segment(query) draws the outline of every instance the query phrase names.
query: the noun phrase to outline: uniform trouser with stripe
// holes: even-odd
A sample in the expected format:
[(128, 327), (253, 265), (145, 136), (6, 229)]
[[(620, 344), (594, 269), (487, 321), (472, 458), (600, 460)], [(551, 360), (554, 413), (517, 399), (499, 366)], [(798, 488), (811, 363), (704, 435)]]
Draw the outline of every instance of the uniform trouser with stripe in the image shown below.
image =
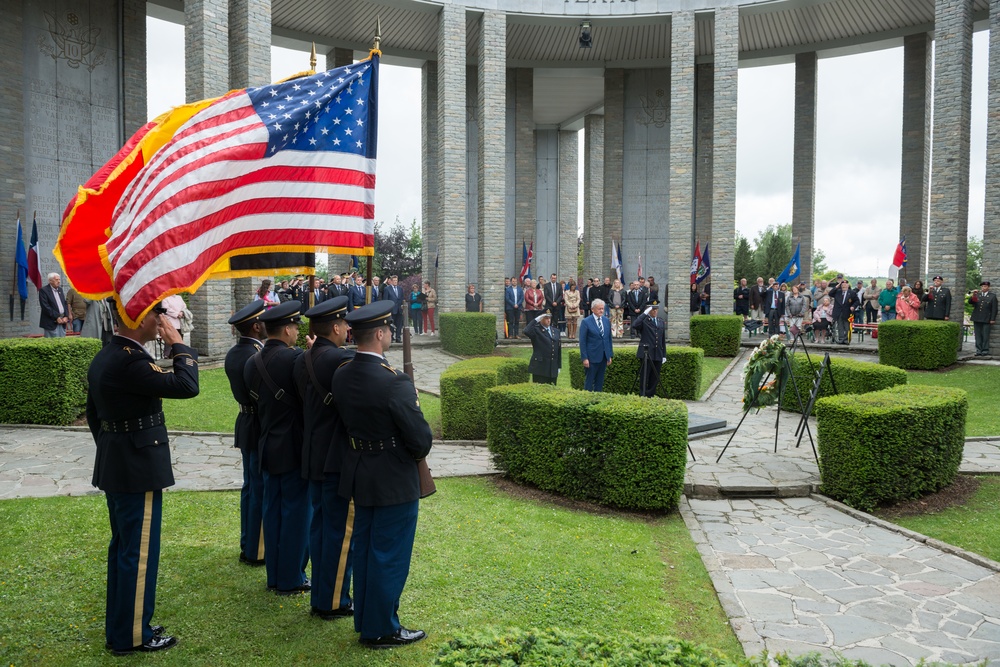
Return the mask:
[(263, 486), (263, 478), (259, 465), (259, 454), (256, 447), (242, 448), (243, 485), (241, 489), (240, 506), (241, 524), (240, 543), (241, 553), (251, 560), (262, 560), (264, 556), (264, 546), (262, 522)]
[(265, 552), (265, 565), (268, 587), (275, 587), (280, 591), (296, 589), (305, 582), (305, 568), (308, 561), (308, 535), (311, 510), (308, 499), (308, 484), (297, 469), (286, 473), (272, 474), (265, 471), (263, 475), (264, 485), (263, 511)]
[(399, 600), (408, 575), (418, 515), (419, 500), (406, 503), (379, 507), (355, 505), (354, 613), (355, 629), (363, 640), (392, 635), (400, 629), (398, 614)]
[(106, 640), (114, 650), (124, 650), (139, 646), (151, 640), (153, 636), (150, 624), (155, 604), (155, 592), (158, 570), (162, 509), (162, 491), (150, 491), (143, 493), (106, 493), (112, 536), (108, 551), (106, 618)]
[(312, 576), (311, 603), (314, 608), (325, 611), (346, 607), (351, 603), (350, 589), (353, 564), (353, 541), (354, 507), (352, 501), (338, 495), (340, 475), (328, 473), (323, 481), (315, 480), (309, 482), (309, 491), (312, 509), (312, 517), (310, 535), (310, 556), (312, 564)]

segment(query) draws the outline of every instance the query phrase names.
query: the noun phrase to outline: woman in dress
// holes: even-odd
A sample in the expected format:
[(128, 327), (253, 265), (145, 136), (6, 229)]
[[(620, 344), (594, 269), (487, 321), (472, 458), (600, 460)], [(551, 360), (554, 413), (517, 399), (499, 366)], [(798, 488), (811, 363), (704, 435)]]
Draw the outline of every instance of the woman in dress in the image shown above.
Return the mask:
[(572, 339), (577, 338), (577, 327), (580, 316), (580, 305), (581, 295), (577, 288), (575, 280), (570, 279), (568, 289), (564, 294), (565, 316), (567, 333), (567, 337)]
[(920, 300), (913, 292), (910, 286), (902, 286), (896, 300), (896, 319), (901, 320), (909, 320), (913, 321), (919, 319)]
[(432, 336), (436, 333), (434, 318), (437, 298), (436, 292), (431, 286), (430, 281), (424, 281), (424, 288), (423, 292), (426, 298), (422, 312), (423, 318), (423, 330), (425, 334), (429, 331)]
[(612, 336), (619, 338), (623, 335), (623, 312), (626, 301), (626, 294), (624, 290), (621, 281), (617, 279), (612, 283), (612, 288), (608, 295), (608, 306), (611, 312), (610, 318), (612, 329)]

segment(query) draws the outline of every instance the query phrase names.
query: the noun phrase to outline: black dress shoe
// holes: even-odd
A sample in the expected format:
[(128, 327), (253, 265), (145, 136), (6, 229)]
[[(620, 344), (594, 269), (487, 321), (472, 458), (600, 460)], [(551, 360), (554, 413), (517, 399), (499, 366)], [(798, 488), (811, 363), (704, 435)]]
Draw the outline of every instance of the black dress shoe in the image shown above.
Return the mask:
[(311, 581), (307, 578), (302, 584), (291, 589), (283, 590), (276, 590), (277, 595), (284, 596), (291, 596), (310, 591), (311, 589)]
[(425, 632), (421, 630), (411, 630), (401, 627), (397, 632), (392, 635), (374, 638), (362, 638), (359, 640), (362, 645), (368, 648), (377, 649), (386, 649), (411, 644), (426, 638), (427, 636)]
[[(165, 631), (164, 626), (160, 625), (154, 625), (150, 627), (154, 638), (161, 636)], [(112, 649), (110, 642), (105, 642), (105, 649), (111, 651)]]
[(129, 655), (136, 652), (153, 652), (166, 650), (178, 644), (175, 636), (162, 635), (156, 635), (150, 640), (142, 645), (123, 650), (111, 649), (112, 653), (117, 656), (122, 656)]
[(324, 620), (331, 620), (339, 618), (350, 617), (354, 615), (354, 607), (353, 602), (346, 606), (331, 610), (322, 610), (315, 607), (311, 608), (310, 614)]
[(244, 564), (251, 566), (262, 566), (266, 563), (264, 559), (252, 559), (246, 556), (242, 551), (239, 556), (239, 561)]

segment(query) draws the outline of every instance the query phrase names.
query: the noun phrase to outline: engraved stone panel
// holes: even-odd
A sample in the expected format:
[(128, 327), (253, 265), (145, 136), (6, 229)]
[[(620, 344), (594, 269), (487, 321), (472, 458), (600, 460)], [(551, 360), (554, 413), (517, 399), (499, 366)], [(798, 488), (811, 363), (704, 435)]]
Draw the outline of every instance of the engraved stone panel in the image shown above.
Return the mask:
[(466, 283), (478, 283), (479, 268), (478, 251), (478, 225), (479, 207), (478, 157), (479, 137), (477, 100), (478, 72), (476, 67), (467, 67), (467, 75), (466, 96), (467, 100), (466, 113), (466, 129), (467, 133), (466, 150), (466, 249)]
[(558, 270), (558, 130), (536, 130), (536, 180), (537, 186), (535, 238), (533, 269), (533, 277), (546, 276)]

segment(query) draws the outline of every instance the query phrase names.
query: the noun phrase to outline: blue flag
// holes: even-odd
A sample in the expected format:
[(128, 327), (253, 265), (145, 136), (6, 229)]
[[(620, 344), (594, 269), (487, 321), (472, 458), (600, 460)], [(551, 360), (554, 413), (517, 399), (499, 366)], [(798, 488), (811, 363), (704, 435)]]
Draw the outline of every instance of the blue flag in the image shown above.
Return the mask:
[(28, 260), (23, 241), (23, 232), (19, 217), (17, 223), (17, 239), (15, 251), (16, 277), (16, 282), (18, 293), (23, 303), (28, 297), (27, 281), (28, 271)]
[(800, 252), (800, 244), (797, 244), (796, 248), (788, 264), (776, 280), (777, 284), (785, 283), (789, 283), (799, 277), (801, 271)]
[(696, 284), (700, 284), (704, 280), (709, 277), (711, 269), (710, 267), (709, 244), (706, 244), (695, 279)]

